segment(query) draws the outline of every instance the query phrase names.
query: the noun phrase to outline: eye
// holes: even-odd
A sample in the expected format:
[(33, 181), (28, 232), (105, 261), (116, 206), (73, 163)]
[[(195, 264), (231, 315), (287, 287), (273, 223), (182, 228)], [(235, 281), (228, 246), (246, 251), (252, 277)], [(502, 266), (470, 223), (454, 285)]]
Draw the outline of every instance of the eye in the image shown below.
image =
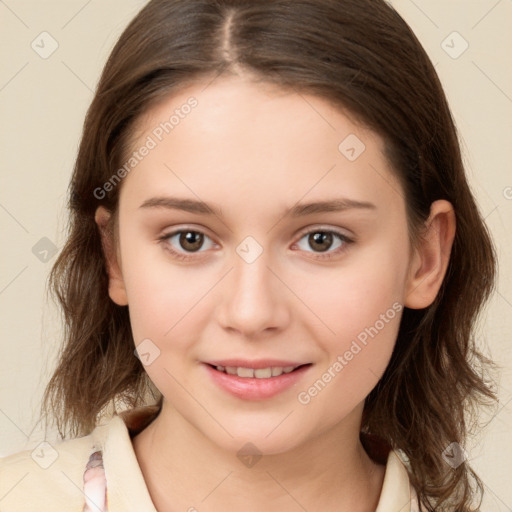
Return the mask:
[[(328, 259), (346, 250), (347, 246), (354, 242), (349, 237), (337, 231), (320, 228), (304, 233), (299, 241), (295, 245), (301, 250), (314, 253), (316, 259)], [(216, 245), (206, 234), (200, 231), (192, 229), (181, 229), (162, 236), (159, 240), (164, 243), (165, 249), (171, 253), (174, 257), (181, 260), (185, 260), (193, 258), (193, 253), (200, 253), (212, 248)], [(307, 244), (314, 250), (312, 251), (308, 250)], [(210, 241), (205, 245), (205, 241)]]
[[(304, 234), (296, 245), (302, 250), (315, 253), (317, 258), (330, 258), (334, 255), (338, 254), (345, 250), (349, 244), (353, 243), (353, 241), (345, 235), (336, 231), (330, 230), (325, 230), (321, 228), (319, 229), (311, 230)], [(314, 251), (309, 251), (307, 246), (311, 247)]]
[(211, 239), (205, 234), (199, 231), (190, 229), (183, 229), (165, 235), (160, 238), (161, 241), (166, 243), (166, 248), (172, 253), (179, 258), (184, 259), (188, 257), (187, 253), (205, 252), (199, 250), (204, 247), (205, 240), (211, 241), (205, 249), (210, 249), (215, 245)]

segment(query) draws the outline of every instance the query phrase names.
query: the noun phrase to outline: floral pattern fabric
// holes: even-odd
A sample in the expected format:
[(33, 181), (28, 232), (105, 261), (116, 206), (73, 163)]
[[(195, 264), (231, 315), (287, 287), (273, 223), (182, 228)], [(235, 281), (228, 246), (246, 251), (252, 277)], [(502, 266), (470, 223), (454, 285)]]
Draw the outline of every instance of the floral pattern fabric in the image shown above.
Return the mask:
[(103, 464), (102, 451), (96, 451), (90, 455), (83, 477), (84, 484), (83, 489), (85, 497), (85, 503), (83, 512), (108, 512), (107, 503), (107, 495), (105, 471)]

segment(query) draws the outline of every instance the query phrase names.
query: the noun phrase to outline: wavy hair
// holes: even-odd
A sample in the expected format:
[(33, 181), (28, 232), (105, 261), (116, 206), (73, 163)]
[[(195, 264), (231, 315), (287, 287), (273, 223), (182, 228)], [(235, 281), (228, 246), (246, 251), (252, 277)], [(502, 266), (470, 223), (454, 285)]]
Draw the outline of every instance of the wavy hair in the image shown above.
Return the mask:
[(446, 198), (454, 207), (457, 226), (449, 266), (441, 288), (432, 306), (418, 311), (405, 308), (391, 360), (383, 376), (366, 399), (360, 437), (372, 457), (378, 458), (378, 445), (399, 450), (407, 457), (411, 481), (417, 491), (422, 510), (435, 511), (449, 510), (468, 511), (474, 499), (483, 494), (483, 484), (466, 461), (455, 469), (444, 462), (442, 452), (452, 442), (463, 444), (480, 407), (496, 399), (484, 376), (493, 364), (478, 351), (473, 335), (478, 315), (493, 290), (496, 270), (495, 250), (466, 179), (456, 130), (443, 89), (430, 59), (405, 21), (383, 0), (150, 0), (124, 31), (107, 60), (87, 115), (69, 190), (69, 231), (67, 242), (52, 269), (48, 285), (63, 308), (65, 337), (58, 365), (45, 393), (42, 411), (47, 418), (52, 416), (62, 436), (88, 434), (94, 427), (100, 413), (120, 401), (131, 407), (159, 399), (134, 351), (128, 309), (109, 300), (108, 279), (99, 231), (93, 215), (100, 204), (116, 214), (120, 186), (98, 195), (98, 191), (124, 163), (136, 122), (151, 106), (197, 80), (210, 80), (219, 75), (248, 73), (257, 80), (328, 100), (380, 135), (385, 143), (386, 155), (402, 185), (411, 240), (418, 240), (433, 201)]

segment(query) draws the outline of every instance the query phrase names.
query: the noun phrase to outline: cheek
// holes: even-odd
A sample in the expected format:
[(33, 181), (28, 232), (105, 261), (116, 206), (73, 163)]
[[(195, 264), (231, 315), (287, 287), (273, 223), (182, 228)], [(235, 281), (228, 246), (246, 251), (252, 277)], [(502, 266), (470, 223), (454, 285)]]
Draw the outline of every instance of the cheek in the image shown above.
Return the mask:
[[(176, 350), (180, 349), (180, 339), (186, 344), (185, 330), (190, 337), (190, 330), (201, 325), (201, 311), (204, 306), (204, 298), (215, 282), (208, 269), (191, 266), (180, 266), (170, 262), (164, 250), (159, 246), (143, 249), (127, 244), (124, 248), (126, 256), (123, 260), (123, 274), (128, 297), (131, 325), (136, 344), (146, 338), (167, 344), (171, 339)], [(193, 316), (194, 322), (190, 322)]]
[(183, 408), (189, 406), (187, 395), (183, 390), (192, 388), (187, 370), (183, 367), (183, 361), (194, 359), (195, 349), (192, 342), (199, 338), (206, 321), (210, 316), (206, 310), (208, 302), (204, 296), (212, 286), (212, 276), (191, 267), (187, 268), (169, 264), (158, 257), (150, 257), (142, 252), (132, 251), (130, 257), (126, 259), (125, 282), (129, 301), (130, 321), (134, 339), (137, 346), (145, 340), (151, 340), (150, 345), (140, 345), (149, 348), (144, 350), (151, 355), (150, 364), (145, 364), (145, 370), (153, 383), (165, 396), (172, 396), (176, 406), (181, 402)]
[(393, 304), (402, 302), (405, 285), (407, 258), (405, 251), (397, 251), (392, 247), (379, 247), (376, 243), (375, 246), (351, 255), (337, 270), (327, 268), (309, 275), (305, 273), (301, 279), (304, 284), (300, 291), (301, 296), (312, 311), (323, 321), (325, 333), (331, 332), (333, 339), (345, 340), (349, 337), (353, 338), (379, 321), (382, 315), (386, 315), (386, 326), (393, 323), (395, 310)]
[(334, 424), (344, 417), (366, 398), (378, 382), (388, 365), (394, 348), (398, 332), (403, 308), (398, 289), (393, 279), (382, 279), (377, 287), (375, 281), (377, 275), (370, 273), (363, 278), (351, 277), (344, 281), (347, 287), (353, 286), (350, 291), (332, 290), (331, 298), (322, 305), (324, 314), (322, 318), (331, 331), (328, 331), (322, 324), (313, 334), (327, 357), (320, 362), (317, 374), (298, 391), (297, 399), (300, 404), (306, 407), (312, 417), (324, 418), (329, 424)]
[(317, 326), (312, 334), (328, 357), (322, 362), (319, 389), (328, 381), (329, 391), (323, 396), (346, 396), (347, 391), (356, 400), (362, 400), (375, 385), (387, 366), (395, 344), (403, 308), (403, 294), (407, 263), (407, 252), (389, 244), (376, 244), (367, 250), (359, 252), (335, 273), (331, 270), (316, 274), (314, 280), (310, 278), (302, 293), (308, 306), (323, 321)]

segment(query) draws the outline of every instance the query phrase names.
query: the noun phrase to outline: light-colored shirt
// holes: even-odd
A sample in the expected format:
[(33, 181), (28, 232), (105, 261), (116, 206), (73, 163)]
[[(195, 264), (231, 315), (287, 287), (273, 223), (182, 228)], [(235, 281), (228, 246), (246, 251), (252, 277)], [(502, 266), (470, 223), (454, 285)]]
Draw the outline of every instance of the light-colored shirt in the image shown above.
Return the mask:
[[(87, 436), (61, 442), (53, 446), (44, 442), (32, 450), (25, 451), (0, 459), (0, 512), (83, 512), (86, 499), (84, 492), (84, 473), (93, 453), (101, 451), (107, 488), (108, 512), (156, 512), (133, 448), (131, 434), (138, 431), (149, 415), (154, 415), (155, 408), (148, 407), (133, 410), (113, 416), (106, 424), (98, 426)], [(382, 490), (376, 512), (418, 512), (416, 493), (410, 483), (406, 468), (398, 453), (392, 450), (388, 454)], [(91, 472), (103, 475), (103, 468), (96, 468)], [(190, 510), (194, 510), (192, 502)]]

